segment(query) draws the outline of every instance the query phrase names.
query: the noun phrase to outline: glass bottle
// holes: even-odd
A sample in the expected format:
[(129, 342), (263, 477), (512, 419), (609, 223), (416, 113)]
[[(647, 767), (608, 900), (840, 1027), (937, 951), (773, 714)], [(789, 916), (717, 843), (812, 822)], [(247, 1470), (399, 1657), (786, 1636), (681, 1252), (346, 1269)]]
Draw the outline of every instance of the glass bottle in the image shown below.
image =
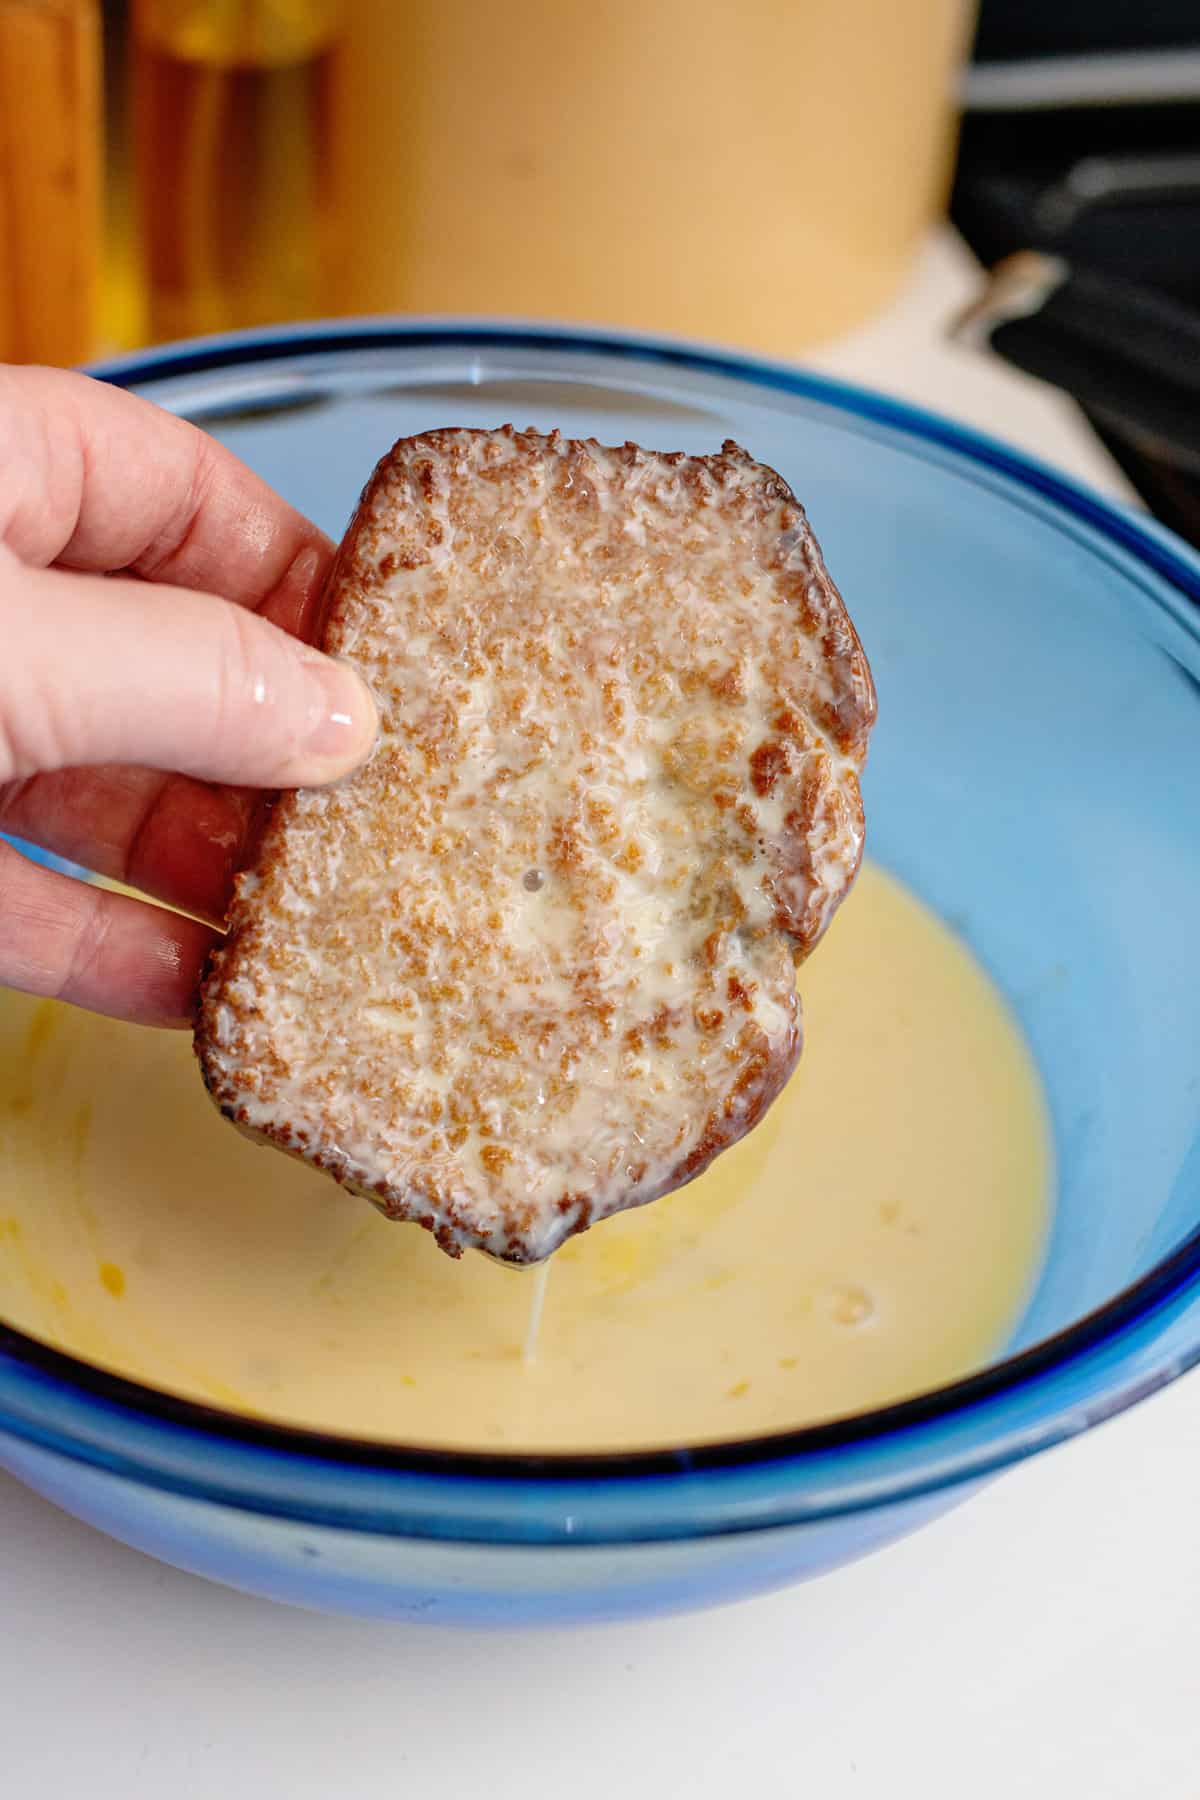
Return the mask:
[(340, 10), (335, 0), (135, 0), (133, 15), (134, 154), (148, 335), (161, 340), (304, 317), (321, 310), (329, 260), (332, 204), (330, 109)]

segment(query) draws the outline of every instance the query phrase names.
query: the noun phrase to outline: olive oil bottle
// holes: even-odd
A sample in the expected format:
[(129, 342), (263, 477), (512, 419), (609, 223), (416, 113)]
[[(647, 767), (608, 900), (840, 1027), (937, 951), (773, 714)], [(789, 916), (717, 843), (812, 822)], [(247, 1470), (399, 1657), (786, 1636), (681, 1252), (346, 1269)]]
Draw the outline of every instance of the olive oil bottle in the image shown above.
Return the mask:
[(341, 12), (335, 0), (134, 0), (132, 81), (134, 149), (147, 336), (162, 340), (312, 316), (324, 309), (335, 220), (331, 115)]

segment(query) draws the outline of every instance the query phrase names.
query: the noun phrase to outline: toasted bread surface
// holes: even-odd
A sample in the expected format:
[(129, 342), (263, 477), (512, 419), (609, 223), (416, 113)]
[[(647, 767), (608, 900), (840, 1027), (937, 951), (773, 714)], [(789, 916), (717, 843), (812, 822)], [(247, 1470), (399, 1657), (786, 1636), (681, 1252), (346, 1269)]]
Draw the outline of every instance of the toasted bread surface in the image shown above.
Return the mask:
[(362, 671), (380, 704), (381, 738), (368, 765), (337, 787), (288, 793), (277, 803), (254, 865), (239, 878), (225, 942), (215, 954), (202, 991), (196, 1042), (206, 1084), (222, 1110), (243, 1127), (322, 1168), (396, 1217), (423, 1223), (451, 1255), (473, 1245), (511, 1262), (537, 1262), (591, 1222), (680, 1186), (758, 1121), (800, 1055), (795, 963), (814, 947), (858, 869), (864, 835), (859, 780), (876, 701), (867, 662), (800, 507), (782, 480), (731, 442), (713, 456), (655, 453), (506, 429), (435, 431), (399, 442), (376, 469), (337, 556), (322, 643)]

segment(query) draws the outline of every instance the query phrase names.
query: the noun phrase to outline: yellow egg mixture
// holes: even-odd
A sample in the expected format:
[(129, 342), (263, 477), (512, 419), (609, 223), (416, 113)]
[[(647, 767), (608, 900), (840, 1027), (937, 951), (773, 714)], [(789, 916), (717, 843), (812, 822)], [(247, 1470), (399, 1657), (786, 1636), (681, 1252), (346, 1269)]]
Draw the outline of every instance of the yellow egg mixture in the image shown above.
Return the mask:
[(69, 1351), (146, 1382), (239, 1411), (359, 1435), (465, 1448), (628, 1449), (780, 1430), (890, 1401), (967, 1373), (1003, 1347), (1037, 1273), (1051, 1205), (1050, 1141), (1038, 1078), (1014, 1024), (985, 975), (943, 925), (891, 878), (869, 865), (818, 952), (801, 972), (807, 1046), (796, 1076), (760, 1127), (688, 1188), (571, 1241), (552, 1262), (534, 1362), (522, 1359), (535, 1277), (469, 1256), (451, 1263), (418, 1228), (391, 1224), (314, 1172), (246, 1141), (219, 1118), (203, 1092), (188, 1040), (102, 1020), (14, 995), (0, 995), (0, 1317)]

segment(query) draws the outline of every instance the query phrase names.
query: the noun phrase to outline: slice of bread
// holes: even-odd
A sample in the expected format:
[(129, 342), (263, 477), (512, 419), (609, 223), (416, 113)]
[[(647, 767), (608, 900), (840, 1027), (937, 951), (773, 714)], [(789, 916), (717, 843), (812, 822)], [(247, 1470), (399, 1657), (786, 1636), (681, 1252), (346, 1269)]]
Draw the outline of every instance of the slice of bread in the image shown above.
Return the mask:
[(207, 1087), (225, 1115), (367, 1196), (391, 1216), (424, 1224), (452, 1256), (473, 1245), (514, 1263), (539, 1261), (587, 1225), (683, 1185), (755, 1124), (790, 1075), (801, 1048), (794, 966), (817, 942), (856, 874), (864, 838), (859, 778), (876, 703), (868, 663), (801, 510), (784, 481), (730, 442), (715, 456), (653, 453), (506, 429), (436, 431), (399, 442), (376, 469), (343, 542), (332, 578), (322, 645), (362, 671), (380, 704), (381, 740), (369, 764), (338, 787), (285, 794), (276, 806), (253, 868), (240, 877), (228, 927), (203, 986), (196, 1043)]

